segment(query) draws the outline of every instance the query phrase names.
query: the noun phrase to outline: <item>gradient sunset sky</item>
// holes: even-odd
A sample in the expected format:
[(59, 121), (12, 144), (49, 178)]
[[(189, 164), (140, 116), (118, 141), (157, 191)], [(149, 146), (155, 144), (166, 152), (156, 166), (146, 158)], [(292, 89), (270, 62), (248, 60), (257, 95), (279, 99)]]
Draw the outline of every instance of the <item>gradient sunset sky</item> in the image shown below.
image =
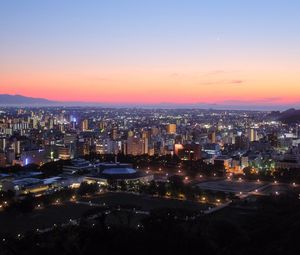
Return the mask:
[(0, 93), (15, 94), (64, 101), (149, 104), (166, 102), (183, 104), (190, 103), (269, 105), (300, 105), (300, 1), (294, 0), (96, 0), (0, 0)]

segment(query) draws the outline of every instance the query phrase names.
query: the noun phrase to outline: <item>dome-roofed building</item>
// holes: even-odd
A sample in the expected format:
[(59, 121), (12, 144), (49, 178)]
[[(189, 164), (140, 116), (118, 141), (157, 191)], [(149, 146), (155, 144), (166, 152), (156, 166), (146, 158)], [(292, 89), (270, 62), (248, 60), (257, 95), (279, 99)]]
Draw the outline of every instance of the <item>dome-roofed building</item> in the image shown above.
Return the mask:
[(131, 181), (136, 182), (148, 182), (152, 180), (153, 180), (153, 175), (149, 175), (135, 169), (129, 164), (109, 163), (104, 163), (99, 166), (99, 172), (92, 175), (85, 177), (86, 181), (91, 182), (95, 181), (99, 183), (99, 184), (106, 185), (113, 182), (116, 183), (123, 181), (127, 181), (127, 182)]
[(136, 170), (132, 168), (127, 167), (125, 168), (110, 168), (106, 169), (101, 173), (104, 174), (108, 175), (125, 174), (134, 174), (138, 172)]

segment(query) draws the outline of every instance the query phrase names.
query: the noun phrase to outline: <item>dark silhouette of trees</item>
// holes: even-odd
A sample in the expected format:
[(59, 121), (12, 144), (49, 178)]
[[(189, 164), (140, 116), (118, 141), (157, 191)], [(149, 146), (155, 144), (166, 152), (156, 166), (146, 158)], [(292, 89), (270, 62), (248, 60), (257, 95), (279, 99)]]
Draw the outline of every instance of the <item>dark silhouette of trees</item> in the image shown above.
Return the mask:
[(79, 191), (77, 191), (80, 196), (89, 195), (97, 193), (99, 190), (99, 185), (97, 183), (93, 183), (89, 184), (87, 182), (83, 182), (83, 184), (82, 182), (78, 190)]

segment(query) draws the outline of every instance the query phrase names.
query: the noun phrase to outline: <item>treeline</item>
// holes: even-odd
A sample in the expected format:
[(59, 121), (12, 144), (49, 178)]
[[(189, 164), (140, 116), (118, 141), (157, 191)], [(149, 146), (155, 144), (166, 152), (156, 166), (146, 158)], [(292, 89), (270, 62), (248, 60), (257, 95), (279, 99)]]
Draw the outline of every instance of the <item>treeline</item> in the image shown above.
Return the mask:
[(25, 166), (16, 165), (3, 168), (0, 168), (0, 173), (13, 174), (11, 173), (16, 174), (22, 172), (41, 172), (44, 177), (47, 177), (56, 176), (63, 173), (63, 166), (66, 165), (70, 164), (70, 160), (60, 160), (58, 161), (52, 162), (48, 162), (40, 166), (36, 164), (29, 164)]
[(217, 199), (220, 202), (225, 202), (226, 199), (235, 199), (236, 197), (234, 193), (230, 193), (226, 194), (225, 192), (217, 191), (204, 190), (199, 188), (195, 186), (188, 185), (183, 182), (183, 176), (174, 175), (169, 178), (167, 182), (159, 182), (151, 181), (150, 184), (140, 184), (139, 188), (139, 192), (142, 194), (156, 195), (162, 197), (168, 196), (175, 199), (180, 198), (188, 200), (197, 202), (201, 201), (207, 203), (215, 203)]

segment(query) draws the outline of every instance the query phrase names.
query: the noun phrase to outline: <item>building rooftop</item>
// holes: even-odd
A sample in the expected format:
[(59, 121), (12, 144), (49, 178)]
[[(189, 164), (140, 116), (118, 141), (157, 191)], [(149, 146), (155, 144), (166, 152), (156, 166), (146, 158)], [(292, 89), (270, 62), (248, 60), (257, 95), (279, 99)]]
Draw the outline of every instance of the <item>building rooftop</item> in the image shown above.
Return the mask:
[(127, 167), (125, 168), (108, 168), (104, 170), (103, 170), (102, 174), (111, 175), (131, 174), (135, 174), (137, 172), (136, 170), (132, 168)]

